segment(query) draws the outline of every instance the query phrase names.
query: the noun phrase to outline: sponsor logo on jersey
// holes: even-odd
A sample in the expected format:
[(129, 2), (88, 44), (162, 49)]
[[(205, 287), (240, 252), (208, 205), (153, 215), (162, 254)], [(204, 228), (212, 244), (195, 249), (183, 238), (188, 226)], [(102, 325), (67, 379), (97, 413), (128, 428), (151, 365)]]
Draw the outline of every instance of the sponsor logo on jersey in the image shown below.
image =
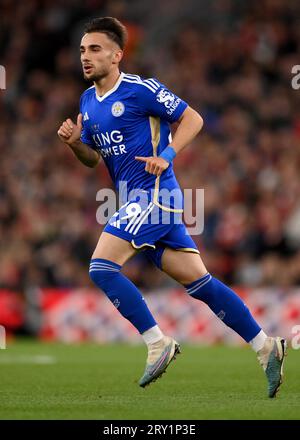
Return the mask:
[(89, 117), (87, 112), (85, 112), (83, 119), (84, 121), (89, 120)]
[(99, 152), (101, 153), (102, 157), (106, 157), (122, 155), (127, 153), (124, 142), (124, 138), (120, 130), (114, 130), (110, 132), (101, 132), (91, 135), (97, 147)]
[(124, 112), (125, 111), (125, 107), (123, 103), (120, 101), (118, 101), (113, 104), (111, 109), (112, 115), (116, 117), (120, 117)]
[(157, 101), (165, 106), (167, 110), (167, 114), (171, 115), (175, 110), (179, 104), (181, 100), (174, 95), (174, 94), (169, 91), (165, 89), (161, 89), (158, 93), (156, 97)]

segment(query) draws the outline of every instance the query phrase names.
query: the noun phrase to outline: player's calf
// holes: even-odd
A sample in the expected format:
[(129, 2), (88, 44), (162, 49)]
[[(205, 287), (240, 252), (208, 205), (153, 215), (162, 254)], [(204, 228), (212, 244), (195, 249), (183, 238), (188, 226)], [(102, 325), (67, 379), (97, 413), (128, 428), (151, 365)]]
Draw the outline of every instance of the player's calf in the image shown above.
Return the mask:
[(105, 259), (97, 258), (91, 260), (89, 273), (92, 280), (97, 286), (104, 291), (113, 304), (124, 317), (130, 321), (141, 334), (150, 328), (155, 326), (156, 322), (147, 306), (146, 302), (137, 288), (133, 283), (120, 272), (121, 266), (111, 261)]
[(206, 303), (215, 314), (220, 319), (228, 326), (240, 335), (246, 342), (249, 342), (262, 330), (252, 316), (248, 308), (234, 291), (208, 273), (207, 274), (190, 284), (185, 286), (188, 293), (193, 297)]

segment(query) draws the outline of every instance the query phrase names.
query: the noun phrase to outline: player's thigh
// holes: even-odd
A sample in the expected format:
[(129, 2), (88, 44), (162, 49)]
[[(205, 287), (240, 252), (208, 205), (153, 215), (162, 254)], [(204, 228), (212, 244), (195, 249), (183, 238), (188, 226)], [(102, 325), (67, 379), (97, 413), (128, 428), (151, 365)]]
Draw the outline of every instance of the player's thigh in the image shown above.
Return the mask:
[(102, 232), (94, 252), (92, 256), (93, 259), (98, 258), (106, 259), (122, 266), (129, 259), (137, 252), (132, 246), (129, 242), (121, 238), (106, 232)]
[(208, 272), (199, 254), (190, 252), (178, 251), (167, 247), (164, 251), (162, 257), (161, 264), (162, 270), (178, 282), (182, 284), (189, 284), (198, 279), (204, 275)]

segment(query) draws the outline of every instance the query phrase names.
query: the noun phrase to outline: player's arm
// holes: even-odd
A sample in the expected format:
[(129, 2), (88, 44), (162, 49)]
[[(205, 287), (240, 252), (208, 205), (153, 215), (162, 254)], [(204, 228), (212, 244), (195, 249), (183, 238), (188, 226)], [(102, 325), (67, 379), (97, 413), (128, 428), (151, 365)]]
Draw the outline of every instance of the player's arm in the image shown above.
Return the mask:
[(203, 119), (195, 110), (188, 106), (184, 111), (176, 123), (178, 125), (171, 144), (167, 146), (165, 150), (157, 157), (148, 157), (146, 158), (138, 156), (135, 159), (145, 162), (145, 171), (157, 175), (161, 175), (163, 171), (167, 169), (170, 163), (178, 153), (186, 147), (196, 136), (202, 128), (203, 124)]
[(69, 146), (77, 158), (85, 165), (89, 167), (95, 167), (99, 162), (101, 157), (99, 153), (94, 150), (88, 145), (82, 142), (80, 139), (82, 127), (82, 115), (80, 112), (77, 118), (77, 124), (74, 124), (71, 119), (67, 119), (60, 127), (57, 133), (62, 142)]
[(174, 134), (172, 142), (169, 146), (173, 148), (176, 155), (192, 141), (200, 131), (203, 126), (203, 120), (197, 111), (188, 106), (184, 111), (177, 122), (178, 124), (177, 128)]

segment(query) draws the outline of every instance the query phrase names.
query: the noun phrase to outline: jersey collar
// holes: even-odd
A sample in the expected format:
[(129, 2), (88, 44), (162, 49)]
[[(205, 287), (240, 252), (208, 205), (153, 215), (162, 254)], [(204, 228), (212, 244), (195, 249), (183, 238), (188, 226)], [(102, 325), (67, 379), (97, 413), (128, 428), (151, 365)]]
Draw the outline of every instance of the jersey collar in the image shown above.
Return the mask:
[(95, 93), (96, 99), (100, 102), (101, 102), (110, 95), (117, 90), (119, 86), (123, 79), (124, 74), (125, 73), (121, 72), (119, 77), (113, 88), (108, 91), (102, 96), (101, 97), (97, 95), (96, 87), (95, 89)]

